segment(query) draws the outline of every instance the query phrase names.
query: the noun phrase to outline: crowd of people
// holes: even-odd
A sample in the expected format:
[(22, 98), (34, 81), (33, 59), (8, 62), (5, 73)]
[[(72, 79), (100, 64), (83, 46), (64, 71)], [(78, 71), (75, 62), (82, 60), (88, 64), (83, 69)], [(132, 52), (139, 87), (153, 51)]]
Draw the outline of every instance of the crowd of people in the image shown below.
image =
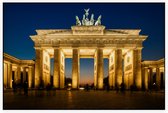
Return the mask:
[[(28, 82), (26, 81), (22, 82), (24, 83), (18, 82), (14, 82), (12, 83), (13, 87), (13, 92), (16, 93), (23, 94), (28, 96)], [(121, 85), (116, 85), (115, 88), (111, 87), (108, 85), (104, 85), (104, 88), (103, 89), (107, 91), (114, 90), (118, 93), (119, 92), (124, 93), (126, 91), (126, 87), (124, 83), (119, 84)], [(36, 90), (37, 92), (41, 92), (39, 91), (43, 92), (45, 89), (47, 92), (47, 94), (50, 94), (50, 92), (53, 88), (51, 84), (49, 83), (45, 86), (43, 81), (41, 81), (38, 88)], [(91, 85), (91, 86), (88, 84), (87, 83), (84, 87), (85, 90), (88, 91), (93, 89), (96, 90), (96, 88), (94, 88), (94, 85)], [(130, 91), (132, 92), (137, 90), (136, 86), (135, 85), (131, 85), (130, 87)], [(41, 95), (40, 93), (37, 95)]]
[(15, 93), (19, 92), (20, 95), (22, 93), (22, 89), (24, 91), (24, 95), (28, 95), (28, 82), (26, 81), (22, 82), (24, 83), (18, 82), (14, 82), (14, 80), (12, 84), (13, 88), (13, 92)]

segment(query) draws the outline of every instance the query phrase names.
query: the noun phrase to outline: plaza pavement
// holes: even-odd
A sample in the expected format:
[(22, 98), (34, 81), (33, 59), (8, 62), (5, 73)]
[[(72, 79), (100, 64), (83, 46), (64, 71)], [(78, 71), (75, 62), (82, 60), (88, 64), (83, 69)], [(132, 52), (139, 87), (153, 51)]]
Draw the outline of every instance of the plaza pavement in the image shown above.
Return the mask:
[(3, 108), (4, 110), (9, 109), (60, 109), (64, 110), (69, 109), (109, 109), (113, 110), (118, 109), (120, 110), (125, 109), (164, 109), (165, 107), (165, 93), (163, 92), (144, 92), (140, 91), (131, 93), (129, 90), (124, 93), (113, 91), (92, 91), (94, 90), (88, 91), (77, 91), (57, 90), (53, 90), (49, 92), (45, 91), (40, 91), (32, 90), (28, 92), (28, 96), (24, 95), (23, 92), (19, 93), (20, 92), (14, 93), (11, 91), (4, 91), (3, 94)]

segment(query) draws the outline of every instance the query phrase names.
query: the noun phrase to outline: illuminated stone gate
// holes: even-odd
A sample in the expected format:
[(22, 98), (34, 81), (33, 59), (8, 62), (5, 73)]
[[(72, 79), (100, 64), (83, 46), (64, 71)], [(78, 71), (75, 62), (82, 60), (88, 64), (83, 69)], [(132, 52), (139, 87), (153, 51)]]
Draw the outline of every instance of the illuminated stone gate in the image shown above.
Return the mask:
[[(35, 70), (35, 86), (38, 86), (40, 83), (40, 81), (44, 81), (45, 84), (47, 84), (50, 73), (50, 58), (54, 58), (54, 68), (53, 83), (54, 87), (59, 88), (64, 88), (65, 58), (72, 58), (72, 88), (79, 88), (80, 71), (79, 66), (80, 68), (80, 58), (94, 58), (94, 86), (98, 89), (103, 89), (104, 67), (103, 58), (109, 58), (109, 86), (112, 88), (119, 87), (122, 82), (128, 83), (125, 85), (129, 88), (131, 85), (135, 85), (139, 88), (143, 87), (142, 86), (141, 67), (141, 52), (143, 47), (142, 43), (147, 37), (147, 36), (139, 34), (140, 30), (138, 29), (134, 30), (130, 29), (105, 29), (105, 26), (101, 25), (101, 14), (95, 22), (93, 13), (90, 20), (88, 18), (89, 12), (88, 14), (89, 9), (86, 9), (83, 18), (82, 22), (80, 21), (78, 16), (76, 16), (76, 26), (72, 26), (71, 29), (62, 29), (40, 30), (36, 30), (37, 34), (38, 35), (30, 36), (34, 43), (36, 53)], [(129, 79), (124, 79), (124, 76), (129, 76)]]
[[(38, 88), (41, 83), (44, 83), (45, 87), (50, 81), (50, 59), (54, 58), (53, 86), (56, 88), (64, 89), (65, 73), (65, 58), (72, 58), (72, 88), (75, 89), (79, 88), (80, 72), (80, 58), (94, 58), (94, 84), (95, 88), (99, 89), (103, 89), (104, 67), (104, 58), (109, 58), (109, 85), (112, 90), (118, 87), (123, 83), (126, 85), (126, 89), (131, 89), (129, 88), (133, 85), (140, 89), (143, 88), (147, 90), (150, 88), (151, 84), (156, 83), (156, 85), (160, 87), (160, 85), (164, 87), (165, 76), (164, 73), (164, 59), (157, 61), (142, 61), (142, 54), (143, 42), (148, 37), (145, 35), (140, 35), (140, 29), (105, 29), (105, 26), (101, 25), (101, 14), (95, 22), (93, 13), (90, 20), (88, 18), (89, 12), (88, 8), (83, 16), (83, 20), (80, 21), (78, 16), (76, 16), (76, 25), (71, 27), (71, 29), (55, 29), (45, 30), (47, 29), (36, 30), (37, 34), (29, 37), (34, 41), (34, 45), (36, 56), (35, 62), (31, 60), (20, 60), (13, 57), (7, 58), (10, 55), (4, 54), (4, 85), (7, 85), (7, 89), (12, 87), (11, 70), (13, 69), (12, 65), (16, 65), (17, 71), (15, 75), (20, 77), (20, 66), (24, 74), (27, 70), (29, 72), (28, 77), (29, 88), (33, 87)], [(155, 81), (153, 81), (151, 73), (154, 68), (156, 73)]]

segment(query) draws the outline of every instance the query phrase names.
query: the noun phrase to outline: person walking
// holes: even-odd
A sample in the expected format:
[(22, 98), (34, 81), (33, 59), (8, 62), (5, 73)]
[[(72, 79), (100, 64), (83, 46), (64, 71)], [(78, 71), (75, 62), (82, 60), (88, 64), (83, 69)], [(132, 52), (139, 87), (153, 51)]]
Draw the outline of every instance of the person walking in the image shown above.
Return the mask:
[(28, 85), (27, 81), (25, 81), (23, 87), (24, 85), (24, 95), (28, 96)]

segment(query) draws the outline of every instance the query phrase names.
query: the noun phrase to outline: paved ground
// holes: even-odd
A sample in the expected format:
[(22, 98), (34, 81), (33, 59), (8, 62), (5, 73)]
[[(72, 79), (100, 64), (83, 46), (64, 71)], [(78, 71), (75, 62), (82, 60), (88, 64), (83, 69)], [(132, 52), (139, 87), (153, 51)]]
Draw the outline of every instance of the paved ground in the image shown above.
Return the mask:
[(28, 96), (26, 96), (22, 94), (16, 93), (14, 95), (14, 93), (10, 91), (8, 92), (4, 92), (3, 103), (3, 108), (6, 109), (164, 109), (165, 107), (165, 96), (164, 92), (151, 92), (153, 93), (147, 92), (132, 92), (134, 93), (127, 92), (124, 94), (120, 92), (116, 93), (116, 91), (108, 91), (110, 92), (104, 91), (72, 91), (60, 90), (58, 91), (50, 91), (49, 93), (45, 91), (38, 92), (36, 91), (29, 91)]

